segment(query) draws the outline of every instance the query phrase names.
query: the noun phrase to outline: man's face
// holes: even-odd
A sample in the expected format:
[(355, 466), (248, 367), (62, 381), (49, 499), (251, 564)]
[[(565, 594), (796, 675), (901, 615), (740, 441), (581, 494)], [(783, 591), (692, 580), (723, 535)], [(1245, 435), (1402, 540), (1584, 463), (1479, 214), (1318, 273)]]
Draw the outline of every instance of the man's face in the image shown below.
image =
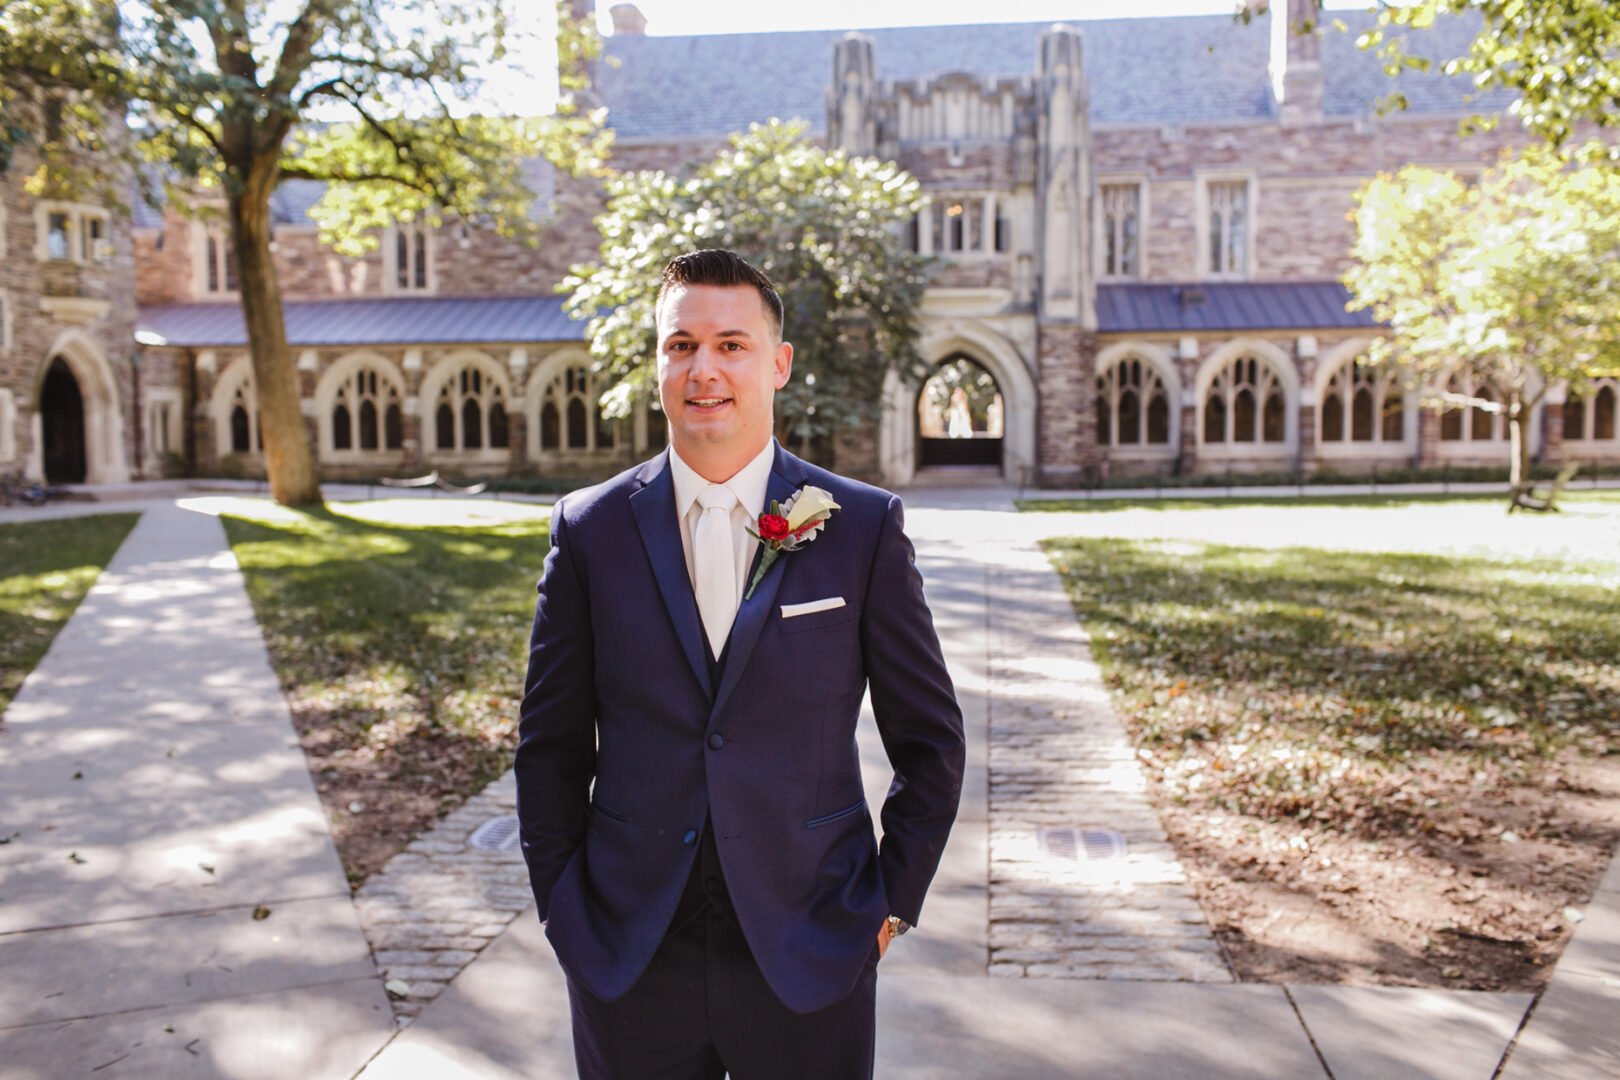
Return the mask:
[(736, 455), (738, 468), (770, 441), (774, 392), (786, 384), (791, 373), (792, 345), (776, 341), (759, 292), (751, 286), (678, 285), (667, 291), (658, 318), (657, 362), (661, 402), (669, 423), (672, 442), (683, 458), (730, 459)]

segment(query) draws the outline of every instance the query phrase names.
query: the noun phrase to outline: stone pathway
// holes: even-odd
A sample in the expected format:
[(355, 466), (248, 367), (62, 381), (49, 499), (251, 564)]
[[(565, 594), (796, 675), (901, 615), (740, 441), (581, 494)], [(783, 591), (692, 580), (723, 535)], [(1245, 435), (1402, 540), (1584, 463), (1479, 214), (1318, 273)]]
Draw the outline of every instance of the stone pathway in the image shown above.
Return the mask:
[(515, 813), (516, 800), (514, 775), (509, 771), (414, 840), (363, 885), (354, 898), (361, 924), (389, 993), (397, 1022), (415, 1016), (494, 938), (505, 930), (513, 917), (534, 904), (525, 864), (517, 846), (505, 851), (486, 851), (469, 844), (473, 832), (488, 820)]
[[(1059, 580), (1040, 548), (1026, 542), (980, 545), (989, 566), (990, 733), (989, 738), (990, 880), (990, 972), (997, 975), (1226, 982), (1234, 980), (1146, 793), (1144, 776)], [(1094, 862), (1061, 860), (1042, 853), (1035, 830), (1056, 825), (1118, 830), (1129, 844), (1123, 857)]]

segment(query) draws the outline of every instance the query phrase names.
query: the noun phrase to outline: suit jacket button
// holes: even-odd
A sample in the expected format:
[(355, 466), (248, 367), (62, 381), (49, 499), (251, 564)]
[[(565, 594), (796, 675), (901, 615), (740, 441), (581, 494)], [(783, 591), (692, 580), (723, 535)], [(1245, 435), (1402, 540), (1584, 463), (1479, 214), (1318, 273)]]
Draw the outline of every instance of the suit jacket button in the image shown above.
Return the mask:
[(708, 740), (708, 744), (711, 749), (719, 750), (724, 744), (723, 736), (717, 732), (709, 735)]
[(683, 835), (683, 844), (690, 845), (695, 841), (697, 834), (695, 830), (689, 830)]

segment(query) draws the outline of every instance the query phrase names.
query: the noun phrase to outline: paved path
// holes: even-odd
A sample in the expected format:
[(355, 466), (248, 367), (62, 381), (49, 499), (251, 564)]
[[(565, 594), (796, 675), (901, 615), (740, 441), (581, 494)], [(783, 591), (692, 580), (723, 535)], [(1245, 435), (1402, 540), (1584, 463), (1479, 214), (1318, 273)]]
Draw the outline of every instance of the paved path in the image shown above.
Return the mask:
[[(351, 903), (292, 729), (217, 521), (156, 502), (30, 679), (0, 725), (0, 827), (23, 834), (0, 850), (0, 1074), (23, 1077), (99, 1076), (482, 1078), (572, 1076), (565, 989), (525, 894), (517, 856), (468, 851), (465, 839), (481, 821), (511, 811), (510, 780), (499, 782), (412, 844)], [(1134, 761), (1037, 537), (1076, 526), (1081, 515), (1013, 515), (1008, 491), (911, 491), (909, 523), (967, 721), (971, 755), (962, 812), (920, 927), (883, 962), (878, 1077), (1283, 1078), (1489, 1080), (1523, 1019), (1530, 995), (1232, 984), (1144, 797)], [(1509, 1080), (1573, 1080), (1620, 1075), (1620, 1037), (1610, 1019), (1620, 999), (1620, 864), (1609, 874), (1502, 1076)], [(1050, 823), (1113, 826), (1131, 839), (1130, 859), (1086, 872), (1038, 854), (1032, 831)], [(889, 777), (869, 716), (861, 737), (870, 797), (880, 798)], [(380, 985), (384, 975), (413, 985), (394, 1025)]]
[(170, 503), (152, 503), (6, 712), (0, 730), (0, 834), (14, 837), (0, 852), (0, 1073), (10, 1080), (57, 1080), (66, 1076), (277, 1079), (351, 1076), (388, 1035), (389, 1011), (286, 706), (220, 523)]

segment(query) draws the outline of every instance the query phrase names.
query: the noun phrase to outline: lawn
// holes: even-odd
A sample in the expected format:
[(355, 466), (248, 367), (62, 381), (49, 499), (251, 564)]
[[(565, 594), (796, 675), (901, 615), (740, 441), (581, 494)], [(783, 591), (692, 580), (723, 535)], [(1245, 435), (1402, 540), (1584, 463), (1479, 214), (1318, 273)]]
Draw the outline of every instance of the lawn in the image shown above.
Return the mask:
[(222, 517), (282, 685), (351, 883), (359, 883), (431, 822), (502, 773), (510, 763), (536, 585), (548, 545), (548, 508), (447, 500), (396, 500), (305, 513), (252, 503)]
[[(1424, 493), (1259, 495), (1239, 494), (1224, 496), (1188, 492), (1184, 489), (1172, 489), (1174, 493), (1152, 498), (1122, 498), (1100, 495), (1095, 498), (1033, 498), (1018, 500), (1016, 504), (1020, 511), (1048, 513), (1108, 513), (1128, 509), (1174, 511), (1286, 506), (1297, 507), (1389, 508), (1423, 505), (1486, 505), (1506, 508), (1508, 501), (1504, 493), (1451, 493), (1429, 492)], [(1601, 488), (1584, 490), (1566, 490), (1559, 498), (1559, 504), (1620, 504), (1620, 490)]]
[[(1614, 797), (1620, 739), (1620, 618), (1614, 602), (1620, 550), (1573, 559), (1322, 547), (1212, 543), (1194, 514), (1182, 518), (1174, 539), (1096, 535), (1047, 541), (1146, 768), (1166, 823), (1227, 951), (1245, 978), (1518, 988), (1539, 986), (1578, 913), (1565, 912), (1588, 899), (1620, 833)], [(1601, 539), (1607, 516), (1576, 524)]]
[(30, 671), (45, 654), (53, 640), (135, 524), (138, 514), (107, 514), (0, 525), (0, 633), (0, 716), (4, 713)]

